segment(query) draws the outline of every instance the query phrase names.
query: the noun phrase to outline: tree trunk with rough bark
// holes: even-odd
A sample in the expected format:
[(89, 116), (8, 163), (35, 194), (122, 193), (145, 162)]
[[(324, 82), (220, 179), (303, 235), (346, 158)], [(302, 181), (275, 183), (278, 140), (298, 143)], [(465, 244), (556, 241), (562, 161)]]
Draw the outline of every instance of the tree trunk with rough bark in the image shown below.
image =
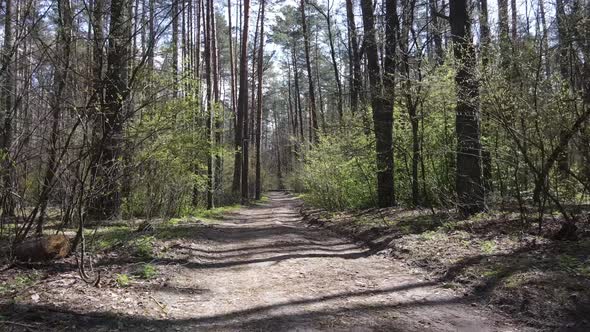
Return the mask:
[(244, 0), (243, 6), (243, 25), (241, 43), (240, 79), (240, 84), (238, 102), (238, 115), (241, 119), (242, 129), (242, 161), (241, 184), (241, 194), (243, 203), (248, 203), (248, 143), (247, 139), (248, 107), (248, 73), (247, 69), (248, 61), (248, 51), (247, 47), (248, 39), (248, 29), (250, 5), (250, 0)]
[(387, 207), (395, 204), (393, 181), (393, 161), (392, 140), (393, 108), (389, 109), (386, 99), (383, 94), (383, 87), (381, 83), (378, 48), (376, 37), (375, 22), (373, 5), (372, 0), (362, 0), (361, 5), (363, 20), (365, 31), (365, 51), (367, 58), (367, 67), (369, 79), (374, 128), (376, 143), (377, 185), (378, 207)]
[(476, 75), (476, 64), (475, 53), (471, 35), (471, 21), (469, 15), (467, 0), (450, 1), (450, 14), (451, 30), (453, 41), (453, 50), (457, 67), (456, 71), (455, 80), (457, 94), (456, 117), (457, 151), (456, 187), (458, 199), (458, 207), (461, 214), (467, 216), (483, 211), (485, 207), (485, 192), (483, 183), (482, 172), (480, 133), (479, 90)]

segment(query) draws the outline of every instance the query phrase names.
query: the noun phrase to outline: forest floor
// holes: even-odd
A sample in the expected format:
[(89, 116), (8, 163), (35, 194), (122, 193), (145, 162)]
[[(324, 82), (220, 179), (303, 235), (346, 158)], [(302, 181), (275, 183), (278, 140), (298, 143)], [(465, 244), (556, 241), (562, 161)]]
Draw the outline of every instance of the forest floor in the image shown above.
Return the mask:
[(507, 211), (493, 211), (462, 220), (451, 211), (440, 210), (392, 208), (331, 213), (323, 210), (306, 207), (301, 210), (307, 223), (320, 226), (365, 244), (382, 255), (389, 257), (411, 269), (417, 269), (424, 273), (426, 279), (436, 281), (439, 286), (453, 290), (473, 299), (478, 303), (501, 310), (514, 319), (541, 330), (590, 331), (590, 224), (589, 215), (578, 223), (577, 239), (570, 241), (555, 240), (563, 220), (556, 216), (546, 216), (540, 233), (537, 220), (523, 221), (518, 213)]
[(538, 329), (525, 326), (489, 305), (479, 297), (448, 286), (446, 282), (432, 277), (421, 268), (390, 257), (389, 251), (359, 244), (322, 227), (310, 225), (300, 214), (301, 201), (286, 193), (272, 192), (266, 202), (228, 212), (206, 221), (190, 219), (161, 222), (149, 233), (134, 232), (129, 226), (119, 225), (89, 231), (88, 243), (95, 261), (93, 274), (101, 271), (101, 288), (89, 286), (79, 278), (73, 257), (49, 264), (19, 264), (0, 273), (0, 331), (60, 331), (69, 330), (100, 331), (182, 331), (186, 330), (313, 331), (355, 330), (360, 331), (529, 331)]

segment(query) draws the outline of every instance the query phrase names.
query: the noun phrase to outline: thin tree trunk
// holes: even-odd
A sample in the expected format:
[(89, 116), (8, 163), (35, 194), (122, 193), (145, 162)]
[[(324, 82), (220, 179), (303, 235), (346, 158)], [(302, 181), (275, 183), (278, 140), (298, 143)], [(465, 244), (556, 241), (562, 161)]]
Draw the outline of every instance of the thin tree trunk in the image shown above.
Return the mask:
[(206, 131), (208, 151), (207, 158), (207, 209), (213, 209), (214, 172), (213, 157), (213, 147), (214, 143), (213, 130), (213, 112), (214, 103), (213, 99), (212, 66), (212, 33), (211, 2), (208, 0), (205, 3), (205, 9), (203, 12), (203, 20), (205, 24), (204, 54), (205, 66), (206, 91), (207, 109)]
[[(283, 180), (282, 165), (282, 161), (281, 157), (280, 148), (282, 145), (280, 139), (279, 131), (275, 130), (274, 132), (275, 136), (275, 145), (277, 157), (277, 168), (278, 188), (279, 190), (284, 189)], [(273, 110), (274, 128), (278, 129), (279, 123), (277, 117), (277, 113), (275, 108), (273, 108)]]
[(252, 98), (249, 110), (250, 114), (249, 115), (250, 122), (248, 125), (249, 131), (247, 135), (248, 139), (248, 143), (250, 147), (255, 144), (255, 127), (256, 93), (256, 86), (257, 84), (256, 79), (257, 57), (258, 44), (259, 34), (259, 28), (261, 24), (261, 6), (259, 6), (255, 28), (254, 39), (252, 51), (252, 57), (251, 78), (250, 80), (252, 85), (251, 90), (251, 94)]
[(327, 23), (328, 37), (332, 62), (337, 89), (337, 102), (338, 114), (340, 123), (342, 123), (343, 117), (343, 97), (342, 84), (340, 79), (340, 75), (337, 62), (332, 29), (332, 22), (330, 6), (330, 2), (328, 0), (328, 9), (326, 15), (325, 15)]
[(247, 203), (249, 199), (248, 190), (248, 140), (243, 137), (247, 138), (248, 128), (248, 74), (247, 70), (248, 60), (247, 48), (248, 38), (248, 29), (250, 6), (250, 0), (244, 0), (243, 17), (243, 25), (241, 43), (240, 81), (240, 87), (238, 101), (238, 116), (241, 116), (242, 132), (244, 135), (242, 138), (242, 149), (243, 153), (242, 158), (242, 163), (241, 186), (242, 202)]
[(491, 39), (490, 32), (489, 22), (488, 17), (488, 9), (487, 0), (479, 0), (480, 7), (479, 10), (479, 15), (480, 37), (481, 38), (480, 43), (482, 65), (486, 68), (489, 62), (489, 51)]
[(231, 99), (232, 115), (234, 127), (234, 169), (232, 185), (232, 192), (237, 193), (239, 190), (240, 184), (241, 162), (241, 153), (240, 149), (241, 141), (241, 125), (238, 120), (237, 99), (237, 80), (236, 78), (237, 74), (234, 51), (234, 44), (232, 30), (233, 26), (232, 23), (231, 0), (228, 0), (228, 29), (229, 45), (230, 71)]
[[(196, 46), (195, 55), (195, 71), (194, 75), (197, 80), (196, 87), (196, 95), (199, 96), (199, 101), (202, 94), (201, 89), (201, 29), (202, 11), (202, 5), (201, 0), (196, 0), (195, 7), (195, 20), (196, 18), (195, 27), (195, 48)], [(199, 187), (196, 182), (193, 186), (192, 205), (196, 207), (199, 201)], [(193, 117), (195, 118), (193, 121), (195, 126), (199, 125), (198, 122), (198, 115), (196, 110)], [(194, 163), (193, 167), (194, 173), (198, 172), (198, 167), (196, 163)]]
[(432, 13), (432, 25), (434, 30), (433, 35), (433, 41), (435, 50), (436, 62), (438, 65), (442, 65), (444, 61), (444, 52), (442, 42), (442, 26), (439, 20), (439, 15), (438, 17), (439, 11), (438, 0), (430, 0), (430, 9)]
[[(342, 96), (342, 84), (340, 81), (340, 73), (338, 69), (338, 63), (336, 59), (336, 49), (334, 46), (334, 39), (332, 31), (332, 12), (331, 7), (330, 0), (328, 0), (328, 7), (326, 11), (323, 10), (318, 6), (312, 2), (308, 3), (313, 6), (320, 15), (322, 15), (326, 21), (327, 28), (328, 32), (328, 44), (330, 47), (330, 57), (332, 61), (332, 67), (334, 71), (334, 80), (336, 81), (336, 85), (338, 116), (339, 121), (342, 122), (342, 118), (344, 113), (343, 109)], [(318, 79), (318, 84), (320, 84), (319, 77)], [(317, 71), (319, 72), (319, 68)]]
[(359, 103), (359, 98), (362, 87), (361, 64), (357, 35), (355, 20), (354, 15), (353, 0), (346, 0), (347, 24), (351, 53), (351, 63), (349, 64), (352, 73), (351, 78), (351, 85), (350, 89), (351, 99), (351, 109), (353, 114), (358, 111)]
[(383, 162), (387, 165), (386, 169), (390, 169), (391, 173), (384, 176), (384, 182), (391, 181), (390, 186), (384, 193), (383, 205), (386, 205), (386, 199), (392, 206), (396, 204), (395, 194), (394, 171), (394, 166), (393, 143), (392, 139), (393, 133), (393, 112), (395, 101), (395, 85), (396, 63), (396, 52), (397, 38), (399, 31), (399, 19), (397, 13), (397, 0), (386, 0), (385, 7), (385, 48), (384, 71), (383, 79), (384, 87), (384, 114), (379, 116), (385, 118), (389, 121), (391, 120), (391, 124), (385, 123), (379, 125), (388, 126), (379, 134), (385, 138), (385, 142), (381, 142), (385, 147), (377, 153), (383, 153)]
[(258, 56), (258, 78), (257, 101), (256, 144), (256, 160), (255, 199), (260, 201), (261, 197), (262, 186), (261, 173), (261, 146), (262, 124), (262, 107), (263, 109), (262, 100), (263, 97), (262, 92), (263, 75), (264, 49), (264, 28), (265, 6), (265, 0), (261, 0), (261, 19), (260, 36)]
[(511, 34), (512, 36), (512, 44), (516, 46), (518, 35), (517, 11), (516, 0), (511, 0), (511, 10), (512, 16), (511, 14), (512, 24)]
[(178, 73), (179, 69), (178, 56), (178, 32), (179, 26), (178, 22), (179, 14), (178, 0), (172, 0), (172, 8), (171, 12), (172, 16), (172, 60), (173, 92), (173, 97), (176, 98), (178, 97)]
[(291, 71), (291, 66), (292, 65), (288, 64), (288, 113), (289, 123), (292, 127), (292, 134), (296, 139), (297, 135), (297, 118), (294, 111), (293, 104), (292, 92)]
[(510, 63), (510, 51), (509, 53), (510, 45), (509, 31), (508, 16), (508, 0), (498, 0), (499, 29), (500, 49), (501, 65), (506, 71), (509, 67)]
[(548, 39), (549, 33), (546, 21), (545, 8), (544, 4), (544, 0), (539, 0), (539, 12), (541, 24), (543, 30), (542, 35), (542, 45), (544, 53), (545, 73), (546, 78), (550, 77), (551, 71), (551, 64), (549, 52), (549, 48)]
[(51, 108), (51, 130), (49, 147), (48, 151), (49, 157), (46, 171), (39, 200), (40, 209), (39, 216), (37, 221), (36, 234), (41, 235), (43, 231), (44, 219), (50, 193), (54, 185), (55, 174), (59, 165), (57, 156), (59, 132), (59, 120), (64, 101), (64, 94), (67, 87), (68, 78), (71, 64), (71, 53), (72, 31), (73, 26), (72, 19), (72, 14), (69, 0), (66, 0), (57, 2), (58, 12), (58, 19), (59, 25), (56, 45), (60, 46), (58, 61), (56, 68), (54, 79), (54, 91)]
[[(212, 114), (215, 126), (214, 138), (214, 145), (218, 146), (222, 146), (223, 130), (223, 105), (221, 105), (219, 79), (219, 58), (217, 42), (217, 32), (215, 12), (214, 1), (210, 0), (211, 33), (212, 72), (213, 92), (213, 98), (214, 102), (212, 110)], [(214, 155), (214, 181), (213, 185), (212, 202), (214, 199), (214, 195), (217, 190), (221, 190), (222, 182), (222, 161), (221, 154), (216, 152)]]
[(318, 34), (316, 30), (315, 39), (315, 61), (317, 65), (315, 67), (315, 76), (317, 80), (317, 86), (319, 102), (319, 109), (321, 124), (321, 128), (324, 133), (326, 130), (326, 116), (324, 110), (324, 102), (320, 74), (319, 63), (319, 55), (318, 38)]
[[(148, 65), (150, 69), (150, 73), (153, 73), (154, 67), (154, 53), (156, 33), (155, 30), (155, 0), (149, 0), (149, 36), (148, 45), (149, 43), (148, 50)], [(102, 13), (96, 14), (102, 16)], [(94, 0), (97, 1), (103, 1), (101, 0)]]
[(293, 49), (292, 55), (294, 68), (294, 76), (296, 109), (297, 115), (299, 119), (299, 129), (301, 141), (302, 145), (305, 141), (304, 132), (302, 103), (301, 101), (299, 79), (299, 72), (297, 64), (295, 43)]
[(310, 48), (308, 31), (306, 21), (305, 4), (305, 0), (300, 0), (300, 8), (302, 20), (302, 30), (304, 41), (304, 47), (307, 71), (308, 76), (309, 90), (309, 101), (310, 119), (312, 128), (310, 130), (313, 132), (310, 142), (313, 145), (317, 141), (317, 137), (319, 128), (317, 118), (315, 92), (314, 84), (312, 66), (311, 68)]

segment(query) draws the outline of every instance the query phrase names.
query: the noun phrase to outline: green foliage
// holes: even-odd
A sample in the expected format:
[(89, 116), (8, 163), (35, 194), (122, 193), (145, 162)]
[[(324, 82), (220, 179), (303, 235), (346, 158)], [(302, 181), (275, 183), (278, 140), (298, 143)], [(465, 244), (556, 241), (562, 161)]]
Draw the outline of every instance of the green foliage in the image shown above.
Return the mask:
[(583, 260), (578, 257), (572, 255), (566, 254), (562, 254), (556, 257), (557, 263), (561, 270), (566, 272), (583, 276), (590, 279), (590, 259)]
[(131, 235), (131, 231), (130, 227), (126, 226), (112, 226), (108, 227), (102, 227), (96, 230), (89, 229), (85, 231), (88, 241), (90, 250), (106, 250), (122, 244), (129, 240)]
[(123, 211), (126, 216), (139, 216), (149, 218), (153, 216), (175, 216), (180, 215), (182, 210), (192, 205), (193, 190), (204, 191), (206, 184), (206, 159), (211, 150), (209, 144), (203, 124), (205, 120), (199, 110), (199, 101), (195, 98), (187, 97), (183, 99), (165, 102), (146, 109), (137, 125), (131, 127), (127, 135), (139, 143), (139, 147), (134, 158), (136, 165), (132, 183), (132, 193), (123, 203)]
[(144, 259), (148, 259), (153, 257), (155, 236), (142, 236), (132, 241), (134, 242), (131, 243), (133, 250), (134, 254)]
[(147, 263), (142, 265), (141, 269), (137, 273), (140, 278), (147, 279), (151, 279), (157, 276), (158, 272), (156, 268), (153, 264), (152, 264)]
[[(418, 137), (420, 153), (418, 184), (423, 205), (446, 206), (451, 205), (454, 197), (455, 180), (454, 176), (456, 140), (455, 135), (455, 97), (454, 76), (455, 72), (452, 66), (452, 58), (443, 65), (435, 68), (432, 63), (425, 63), (425, 70), (431, 73), (424, 77), (422, 81), (414, 82), (415, 88), (409, 90), (411, 98), (421, 100), (416, 111), (418, 116), (421, 120), (418, 127)], [(397, 199), (400, 203), (411, 205), (411, 200), (413, 143), (411, 121), (405, 98), (401, 95), (397, 100), (394, 110), (394, 130), (395, 186)]]
[(24, 274), (20, 274), (16, 275), (13, 279), (5, 282), (0, 285), (0, 296), (6, 295), (14, 292), (18, 292), (32, 285), (41, 278), (41, 274), (36, 271), (32, 271), (34, 272)]
[(207, 219), (224, 219), (224, 215), (228, 213), (232, 212), (242, 207), (240, 204), (233, 205), (220, 207), (209, 209), (197, 209), (190, 214), (198, 218)]
[(375, 186), (376, 182), (375, 173), (375, 157), (373, 140), (356, 127), (350, 126), (345, 134), (339, 135), (327, 135), (321, 136), (319, 143), (308, 152), (302, 169), (298, 174), (305, 184), (306, 194), (305, 199), (313, 204), (331, 210), (350, 208), (357, 209), (372, 206), (375, 202)]
[(498, 278), (505, 274), (506, 274), (506, 267), (505, 267), (501, 265), (493, 265), (483, 271), (482, 274), (485, 277), (490, 278), (494, 278), (492, 279)]
[(420, 236), (423, 240), (430, 241), (438, 241), (447, 239), (447, 235), (444, 233), (440, 231), (426, 231), (422, 233), (421, 232)]
[(126, 287), (130, 285), (131, 279), (127, 274), (116, 274), (115, 282), (116, 282), (118, 286), (122, 287)]
[(496, 249), (496, 244), (494, 241), (488, 240), (489, 241), (484, 241), (482, 242), (480, 247), (482, 252), (489, 255), (494, 253)]
[[(512, 68), (507, 72), (501, 68), (492, 68), (482, 75), (482, 118), (483, 144), (491, 153), (491, 159), (496, 162), (493, 170), (493, 185), (502, 198), (519, 196), (527, 202), (532, 199), (533, 187), (535, 179), (533, 174), (539, 172), (554, 148), (559, 145), (560, 137), (570, 129), (579, 115), (578, 108), (583, 107), (579, 96), (569, 86), (569, 82), (563, 80), (561, 75), (539, 76), (539, 69), (542, 65), (538, 47), (533, 41), (527, 41), (520, 47), (513, 60), (518, 66), (518, 84), (514, 83), (510, 75), (515, 75)], [(583, 184), (570, 174), (583, 174), (584, 163), (582, 158), (575, 158), (566, 151), (552, 168), (549, 173), (548, 187), (554, 197), (558, 197), (559, 201), (577, 204), (588, 199), (588, 195), (579, 195), (587, 192)], [(561, 161), (568, 165), (568, 172), (559, 169)], [(572, 145), (577, 143), (574, 138)]]

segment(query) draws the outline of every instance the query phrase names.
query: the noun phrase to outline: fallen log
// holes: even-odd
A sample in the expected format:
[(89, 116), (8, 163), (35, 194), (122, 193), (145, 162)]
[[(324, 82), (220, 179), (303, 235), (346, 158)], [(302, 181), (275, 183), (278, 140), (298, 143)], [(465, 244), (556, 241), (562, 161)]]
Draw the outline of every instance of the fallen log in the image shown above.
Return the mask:
[(70, 242), (68, 237), (63, 235), (49, 235), (46, 236), (31, 238), (25, 240), (16, 246), (14, 254), (17, 259), (21, 261), (46, 261), (66, 257), (70, 250)]

